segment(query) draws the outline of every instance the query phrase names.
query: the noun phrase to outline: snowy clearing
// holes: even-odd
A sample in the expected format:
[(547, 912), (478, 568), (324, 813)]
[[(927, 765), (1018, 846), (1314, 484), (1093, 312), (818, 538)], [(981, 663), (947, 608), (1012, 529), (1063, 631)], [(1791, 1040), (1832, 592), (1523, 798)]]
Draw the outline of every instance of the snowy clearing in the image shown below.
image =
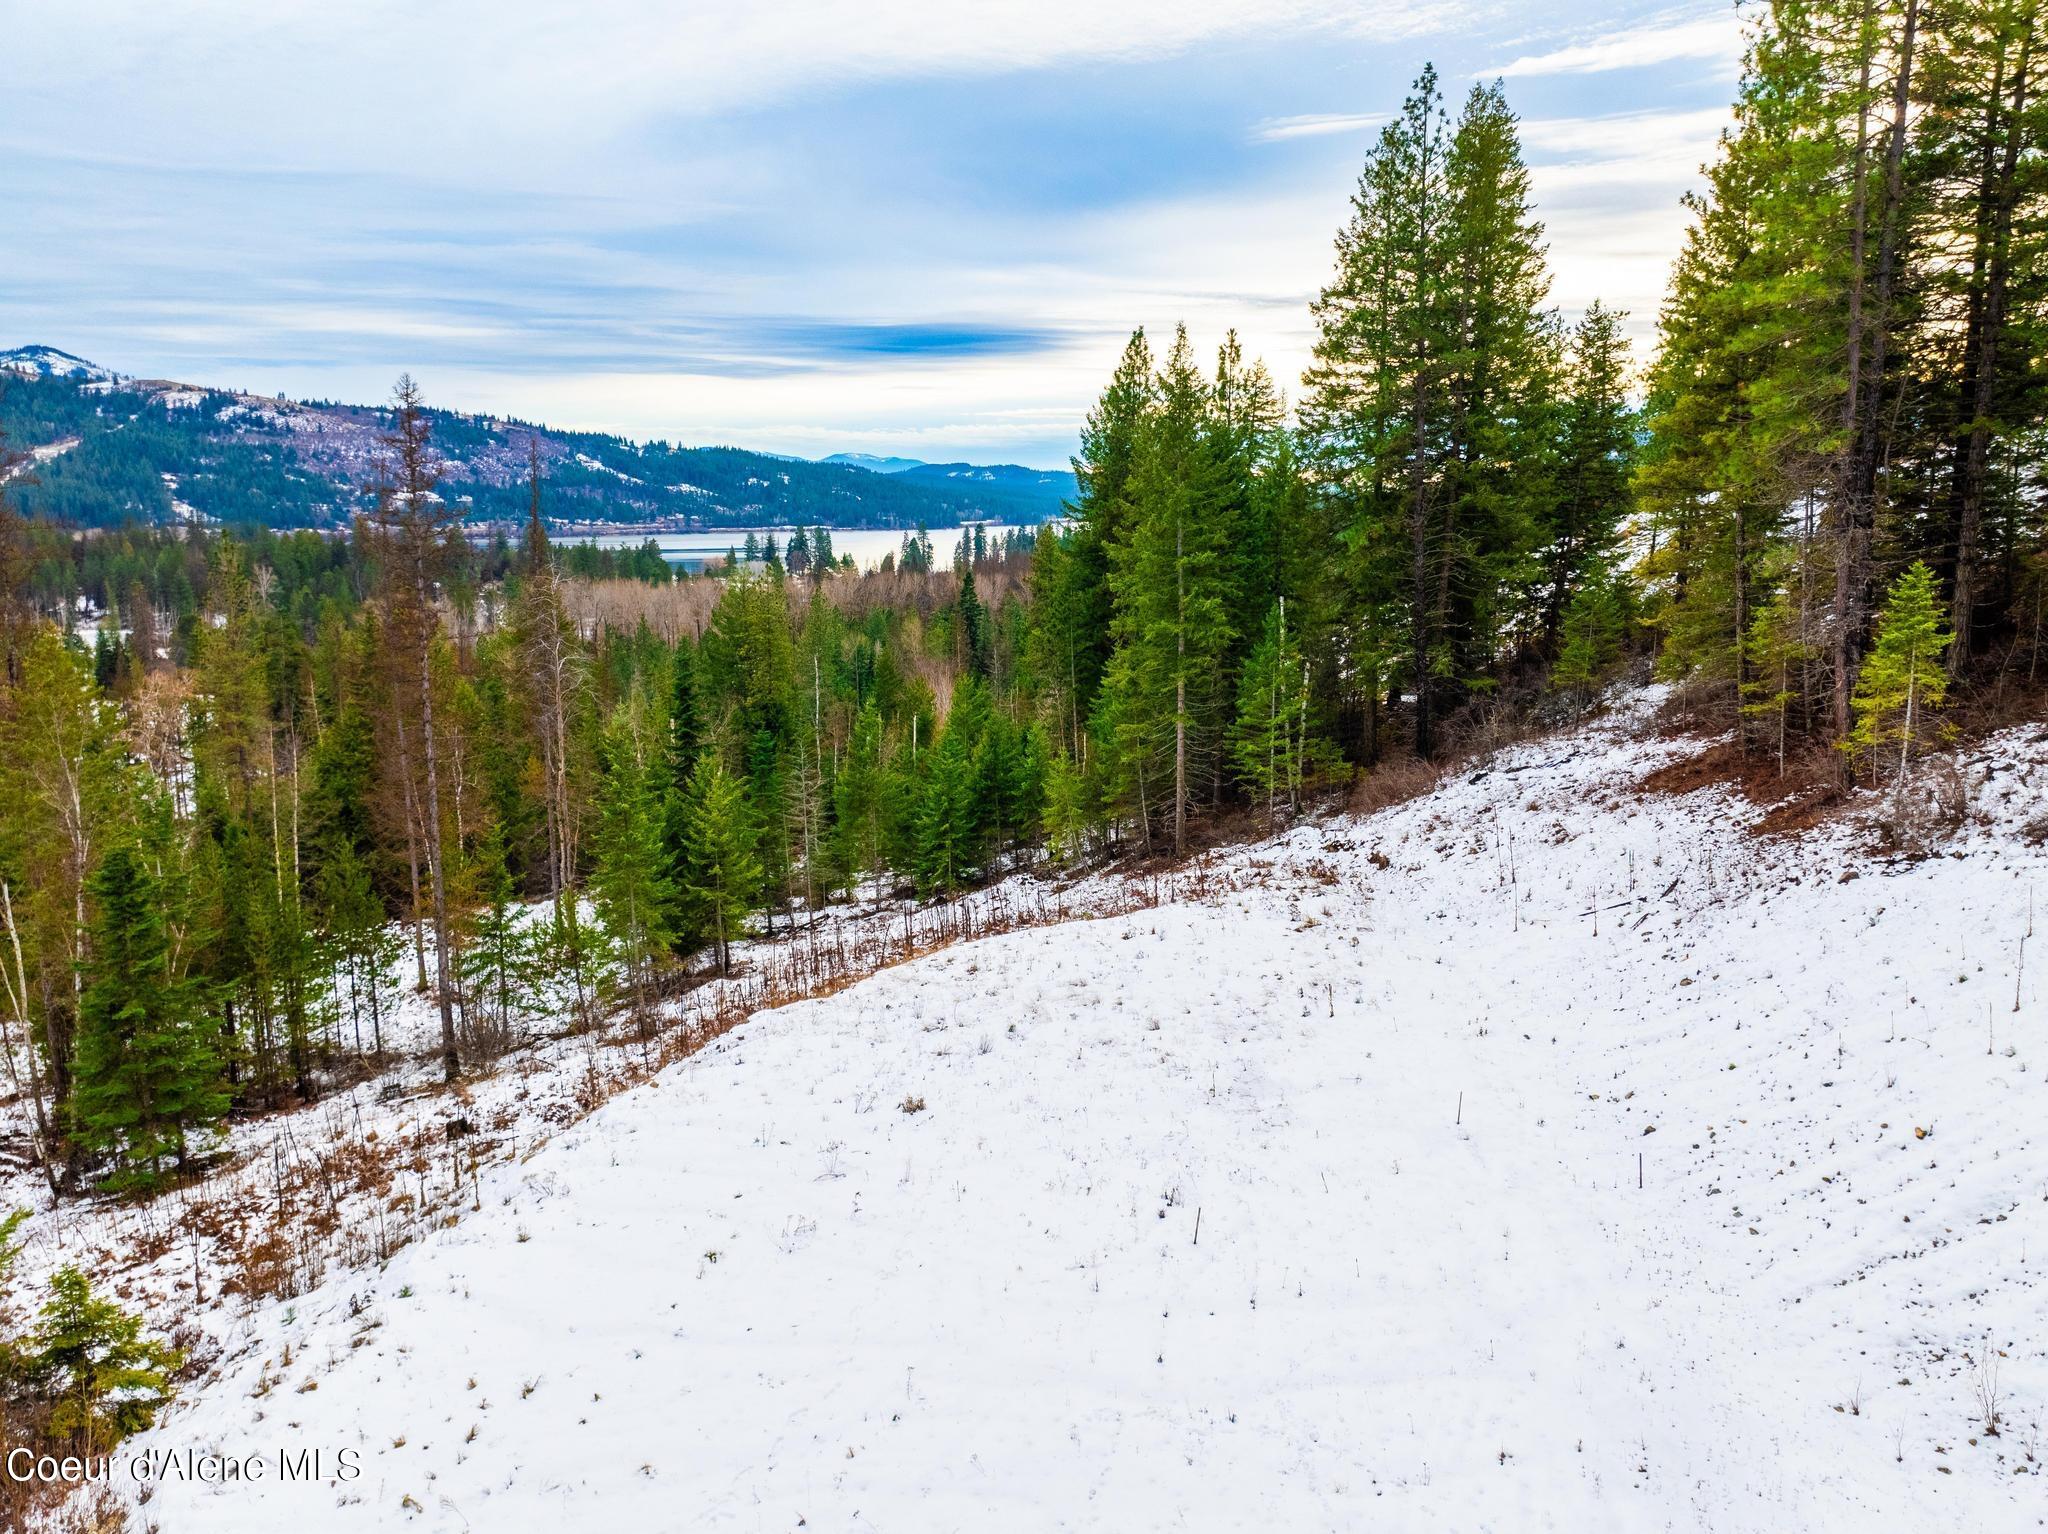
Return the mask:
[[(296, 1300), (224, 1320), (221, 1371), (127, 1450), (357, 1450), (363, 1473), (350, 1483), (159, 1484), (145, 1512), (163, 1531), (681, 1529), (2015, 1529), (2039, 1527), (2048, 1150), (2039, 942), (2018, 959), (2048, 855), (2020, 833), (2048, 791), (2048, 729), (2008, 732), (1974, 753), (1979, 819), (1940, 858), (1882, 862), (1854, 822), (1788, 841), (1749, 836), (1757, 808), (1720, 790), (1641, 796), (1642, 774), (1701, 743), (1640, 740), (1619, 726), (1523, 748), (1392, 811), (1318, 824), (1224, 860), (1231, 894), (962, 944), (750, 1023), (479, 1179), (474, 1213)], [(1977, 1385), (1995, 1356), (2005, 1431), (1984, 1434)]]

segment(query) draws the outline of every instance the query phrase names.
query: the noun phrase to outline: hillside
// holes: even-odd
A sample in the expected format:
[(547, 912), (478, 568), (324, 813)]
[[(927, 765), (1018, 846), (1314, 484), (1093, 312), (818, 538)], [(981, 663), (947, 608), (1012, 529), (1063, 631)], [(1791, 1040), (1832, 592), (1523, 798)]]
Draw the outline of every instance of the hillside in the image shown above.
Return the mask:
[(842, 464), (898, 478), (905, 482), (1010, 494), (1046, 500), (1053, 507), (1076, 500), (1078, 487), (1072, 470), (1039, 470), (1013, 464), (984, 465), (956, 462), (935, 464), (901, 457), (880, 457), (856, 453), (837, 453), (819, 461), (828, 464)]
[[(193, 519), (287, 527), (335, 525), (353, 514), (372, 475), (386, 414), (379, 408), (292, 400), (122, 375), (46, 346), (0, 352), (0, 440), (37, 456), (33, 477), (12, 492), (25, 511), (87, 527)], [(816, 463), (730, 447), (688, 447), (548, 428), (516, 420), (433, 411), (434, 440), (447, 459), (448, 493), (467, 498), (480, 522), (524, 517), (529, 440), (538, 439), (548, 469), (547, 510), (555, 524), (590, 523), (688, 528), (787, 525), (941, 527), (979, 518), (1029, 524), (1059, 513), (1073, 476), (1003, 466), (923, 465), (902, 474), (871, 473), (850, 463)]]
[[(1882, 860), (1857, 813), (1796, 838), (1756, 836), (1757, 807), (1718, 788), (1653, 794), (1643, 779), (1706, 744), (1648, 731), (1639, 704), (1601, 727), (1510, 751), (1393, 810), (1326, 821), (1211, 862), (1166, 905), (961, 944), (770, 1013), (581, 1118), (563, 1113), (597, 1058), (569, 1040), (449, 1103), (360, 1092), (302, 1116), (297, 1135), (379, 1132), (461, 1111), (499, 1136), (450, 1220), (379, 1265), (335, 1273), (294, 1299), (204, 1311), (218, 1372), (131, 1449), (350, 1447), (361, 1478), (320, 1486), (162, 1484), (146, 1511), (161, 1530), (951, 1528), (1635, 1528), (1769, 1531), (2034, 1527), (2048, 1371), (2039, 1324), (2048, 1149), (2036, 1063), (2048, 999), (2022, 942), (2048, 853), (2025, 829), (2048, 787), (2048, 731), (2007, 731), (1971, 755), (1976, 815), (1942, 857)], [(176, 1244), (147, 1271), (170, 1312), (196, 1259)], [(1994, 1374), (2005, 1432), (1984, 1434), (1978, 1391)], [(267, 1180), (271, 1126), (246, 1131), (253, 1173)], [(1077, 912), (1105, 895), (1100, 881), (1066, 893)], [(1027, 878), (990, 898), (1045, 898)], [(73, 1219), (66, 1247), (99, 1239)]]

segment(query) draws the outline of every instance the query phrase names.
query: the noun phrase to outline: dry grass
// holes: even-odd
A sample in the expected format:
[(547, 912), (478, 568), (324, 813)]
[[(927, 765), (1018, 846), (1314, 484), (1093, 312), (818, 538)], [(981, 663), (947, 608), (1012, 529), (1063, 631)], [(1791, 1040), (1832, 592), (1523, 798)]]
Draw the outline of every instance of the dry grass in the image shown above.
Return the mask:
[(1367, 815), (1422, 797), (1434, 791), (1452, 771), (1445, 764), (1411, 757), (1387, 760), (1357, 780), (1347, 797), (1346, 808), (1356, 814)]
[[(578, 630), (588, 638), (600, 631), (631, 634), (643, 622), (669, 645), (684, 635), (701, 639), (725, 586), (723, 579), (695, 576), (663, 586), (630, 579), (563, 579), (561, 586), (564, 603)], [(926, 619), (957, 597), (960, 583), (949, 567), (923, 575), (900, 570), (834, 574), (820, 585), (827, 601), (849, 618), (862, 618), (879, 609), (907, 613)], [(1028, 595), (1028, 559), (1018, 556), (981, 563), (974, 571), (980, 600), (993, 610), (1008, 600)], [(814, 588), (808, 580), (789, 579), (784, 588), (792, 616), (799, 620)]]

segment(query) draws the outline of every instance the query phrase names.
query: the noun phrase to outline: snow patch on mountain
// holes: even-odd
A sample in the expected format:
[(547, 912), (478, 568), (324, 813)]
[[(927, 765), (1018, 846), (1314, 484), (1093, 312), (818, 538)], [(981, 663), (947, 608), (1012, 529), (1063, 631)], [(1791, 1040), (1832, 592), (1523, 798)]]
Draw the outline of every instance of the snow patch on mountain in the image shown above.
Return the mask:
[(0, 369), (31, 377), (57, 377), (105, 383), (117, 381), (121, 375), (70, 353), (45, 345), (27, 345), (0, 352)]
[(644, 484), (643, 480), (636, 478), (614, 468), (589, 454), (579, 452), (574, 455), (577, 463), (590, 470), (609, 475), (625, 483), (636, 485)]

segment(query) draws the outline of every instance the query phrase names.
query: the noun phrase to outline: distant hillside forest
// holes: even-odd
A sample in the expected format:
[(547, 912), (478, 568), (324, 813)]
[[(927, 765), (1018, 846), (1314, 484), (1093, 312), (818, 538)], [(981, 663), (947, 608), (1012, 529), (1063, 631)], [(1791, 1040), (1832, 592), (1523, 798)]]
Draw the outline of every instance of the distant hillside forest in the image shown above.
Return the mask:
[[(276, 528), (341, 527), (366, 507), (389, 410), (276, 399), (153, 381), (25, 375), (0, 368), (0, 435), (16, 448), (37, 451), (34, 473), (9, 491), (21, 513), (84, 528), (194, 521)], [(1075, 483), (1070, 472), (927, 464), (908, 474), (887, 474), (724, 447), (689, 448), (595, 433), (563, 432), (512, 420), (436, 410), (429, 412), (448, 493), (473, 521), (518, 523), (525, 515), (528, 442), (537, 443), (550, 481), (549, 511), (552, 521), (738, 528), (776, 526), (884, 527), (949, 526), (976, 519), (1030, 524), (1059, 514)]]

